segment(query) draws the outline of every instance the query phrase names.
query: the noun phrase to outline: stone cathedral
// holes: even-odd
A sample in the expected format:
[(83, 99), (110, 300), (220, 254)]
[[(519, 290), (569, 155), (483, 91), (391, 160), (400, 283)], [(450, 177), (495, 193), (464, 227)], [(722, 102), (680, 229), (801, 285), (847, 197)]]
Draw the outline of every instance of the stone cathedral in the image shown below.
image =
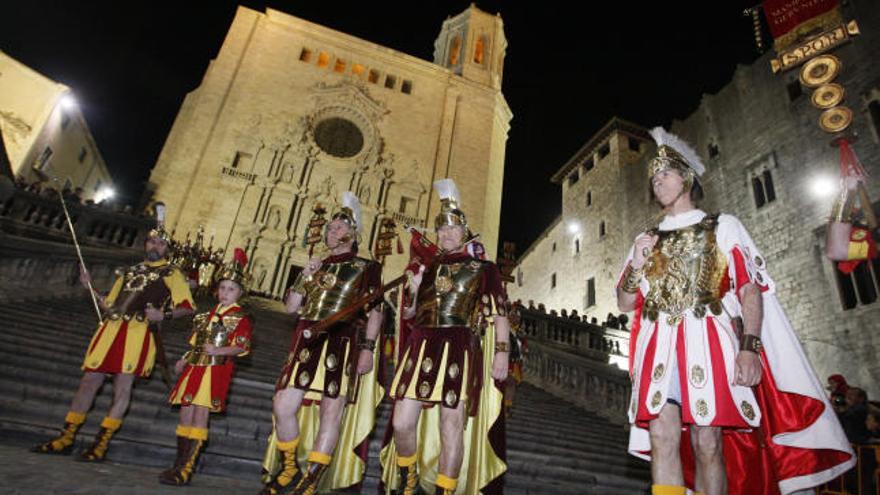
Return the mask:
[[(200, 85), (186, 96), (149, 180), (155, 199), (168, 205), (167, 225), (180, 237), (201, 227), (217, 248), (244, 247), (251, 261), (255, 290), (280, 296), (308, 255), (305, 239), (314, 209), (319, 203), (332, 212), (345, 190), (355, 191), (361, 203), (364, 224), (359, 240), (361, 256), (372, 252), (381, 221), (389, 217), (397, 223), (405, 247), (409, 240), (402, 226), (430, 227), (439, 205), (431, 186), (433, 180), (450, 177), (457, 181), (472, 230), (480, 233), (488, 255), (494, 259), (498, 237), (505, 151), (511, 113), (501, 90), (506, 41), (501, 18), (472, 7), (444, 21), (435, 43), (433, 63), (270, 9), (263, 13), (240, 7), (216, 58), (210, 64)], [(386, 260), (386, 275), (400, 274), (409, 255), (395, 253)]]

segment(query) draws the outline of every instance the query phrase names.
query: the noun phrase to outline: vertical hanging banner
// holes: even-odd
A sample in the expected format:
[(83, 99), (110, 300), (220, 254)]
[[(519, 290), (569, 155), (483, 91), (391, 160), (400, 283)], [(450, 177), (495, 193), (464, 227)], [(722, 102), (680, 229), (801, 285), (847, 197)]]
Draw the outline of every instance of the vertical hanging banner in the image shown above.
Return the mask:
[(762, 4), (762, 9), (774, 42), (777, 57), (770, 61), (773, 72), (785, 71), (801, 64), (812, 57), (830, 50), (848, 41), (853, 36), (859, 34), (858, 27), (854, 20), (844, 24), (838, 0), (765, 0)]

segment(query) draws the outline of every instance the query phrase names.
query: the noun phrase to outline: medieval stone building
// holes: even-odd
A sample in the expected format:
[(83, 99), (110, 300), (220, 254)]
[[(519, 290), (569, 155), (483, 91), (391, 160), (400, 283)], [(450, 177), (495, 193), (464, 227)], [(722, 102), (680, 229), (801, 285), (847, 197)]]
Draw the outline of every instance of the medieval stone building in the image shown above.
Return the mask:
[[(206, 235), (215, 237), (215, 247), (244, 247), (251, 259), (256, 291), (280, 295), (309, 255), (303, 244), (315, 206), (319, 204), (332, 211), (344, 190), (357, 193), (365, 215), (359, 244), (362, 254), (373, 249), (381, 220), (390, 218), (402, 225), (427, 226), (439, 207), (431, 187), (433, 180), (451, 176), (458, 183), (473, 229), (481, 234), (489, 255), (494, 257), (498, 235), (505, 149), (511, 113), (501, 91), (506, 42), (501, 18), (472, 7), (443, 22), (431, 63), (270, 9), (263, 13), (240, 7), (218, 54), (210, 64), (200, 86), (187, 95), (149, 180), (156, 199), (168, 205), (169, 225), (179, 237), (203, 225)], [(391, 256), (386, 264), (387, 273), (401, 273), (407, 253)]]

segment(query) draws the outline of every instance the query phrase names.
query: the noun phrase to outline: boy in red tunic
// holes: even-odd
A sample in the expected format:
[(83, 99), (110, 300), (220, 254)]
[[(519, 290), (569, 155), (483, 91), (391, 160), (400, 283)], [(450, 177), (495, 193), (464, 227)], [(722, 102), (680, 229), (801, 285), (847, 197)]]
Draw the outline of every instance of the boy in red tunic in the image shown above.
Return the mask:
[(177, 457), (173, 466), (159, 475), (160, 483), (174, 485), (186, 485), (191, 479), (195, 464), (208, 437), (209, 413), (224, 411), (226, 403), (226, 397), (234, 370), (234, 359), (249, 354), (253, 321), (238, 302), (246, 291), (246, 275), (244, 269), (247, 263), (247, 257), (241, 249), (236, 249), (233, 261), (223, 267), (216, 277), (218, 303), (210, 312), (196, 315), (193, 320), (193, 332), (189, 343), (193, 346), (176, 364), (175, 369), (180, 375), (176, 385), (170, 394), (169, 403), (180, 406), (180, 422), (176, 431), (178, 443)]

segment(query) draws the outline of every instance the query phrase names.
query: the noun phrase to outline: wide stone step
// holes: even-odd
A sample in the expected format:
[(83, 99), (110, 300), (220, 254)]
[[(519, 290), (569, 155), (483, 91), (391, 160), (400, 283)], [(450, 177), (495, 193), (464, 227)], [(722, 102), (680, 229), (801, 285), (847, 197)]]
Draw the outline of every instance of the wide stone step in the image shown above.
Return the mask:
[[(505, 477), (505, 494), (645, 494), (649, 486), (648, 465), (626, 455), (626, 430), (526, 383), (518, 389), (513, 417), (507, 423), (508, 471)], [(0, 334), (0, 432), (33, 443), (53, 436), (60, 426), (80, 378), (82, 357), (96, 326), (88, 298), (74, 298), (0, 305), (5, 317), (4, 332)], [(274, 382), (287, 355), (293, 321), (276, 302), (256, 300), (252, 303), (256, 322), (252, 354), (238, 363), (226, 414), (211, 415), (210, 441), (199, 470), (206, 473), (256, 480), (271, 426), (271, 404)], [(110, 452), (110, 458), (121, 462), (165, 468), (175, 456), (174, 429), (178, 420), (178, 411), (167, 404), (167, 391), (155, 369), (151, 381), (137, 380), (130, 410)], [(378, 456), (393, 406), (387, 399), (379, 405), (377, 422), (369, 448), (369, 461), (362, 493), (374, 493), (380, 472)], [(163, 325), (163, 340), (171, 362), (188, 349), (189, 321), (177, 320)], [(112, 387), (105, 383), (78, 441), (83, 448), (89, 443), (111, 401)], [(199, 304), (203, 311), (211, 304)]]

